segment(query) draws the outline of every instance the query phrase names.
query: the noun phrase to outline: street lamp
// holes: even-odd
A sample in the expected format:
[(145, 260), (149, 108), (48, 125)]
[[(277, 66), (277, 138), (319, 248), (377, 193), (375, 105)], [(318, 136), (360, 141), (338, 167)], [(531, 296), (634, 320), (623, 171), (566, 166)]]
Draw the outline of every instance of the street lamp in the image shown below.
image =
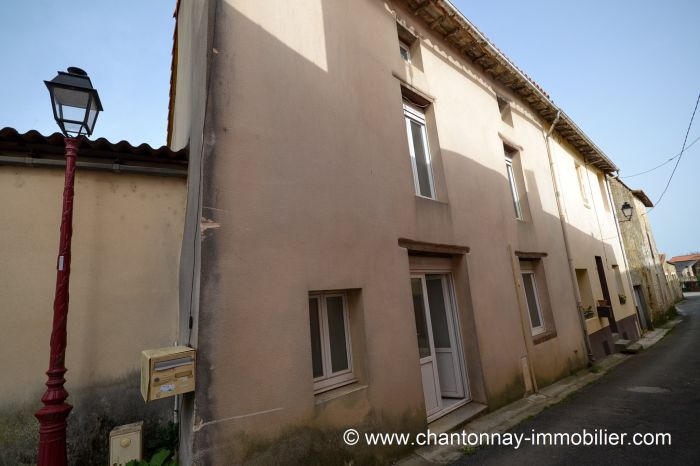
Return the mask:
[(626, 220), (622, 220), (625, 221), (631, 221), (631, 219), (633, 212), (633, 208), (628, 202), (624, 202), (621, 207), (621, 209), (622, 213)]
[(53, 325), (50, 342), (50, 358), (46, 391), (41, 399), (44, 405), (35, 415), (40, 422), (39, 437), (38, 466), (65, 466), (67, 462), (66, 435), (67, 417), (73, 407), (65, 402), (68, 394), (64, 387), (65, 357), (67, 338), (67, 319), (69, 296), (69, 289), (75, 162), (80, 138), (83, 134), (91, 135), (98, 115), (102, 108), (99, 97), (86, 72), (79, 68), (69, 67), (66, 72), (59, 71), (57, 76), (50, 81), (45, 81), (51, 97), (54, 117), (64, 135), (66, 164), (57, 271), (54, 305)]

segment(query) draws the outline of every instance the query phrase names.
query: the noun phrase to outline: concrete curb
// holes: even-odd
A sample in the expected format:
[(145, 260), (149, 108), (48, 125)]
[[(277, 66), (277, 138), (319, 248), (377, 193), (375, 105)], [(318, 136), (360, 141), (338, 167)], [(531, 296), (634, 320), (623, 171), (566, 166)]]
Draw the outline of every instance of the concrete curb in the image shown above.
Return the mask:
[[(562, 401), (579, 390), (603, 377), (606, 373), (633, 356), (620, 353), (616, 353), (598, 362), (591, 368), (580, 371), (574, 375), (565, 378), (542, 389), (538, 392), (478, 418), (452, 432), (499, 433), (507, 431), (522, 422), (540, 413), (547, 408)], [(399, 461), (396, 465), (403, 466), (424, 466), (449, 464), (461, 458), (465, 453), (465, 447), (448, 445), (449, 446), (436, 446), (421, 447), (417, 449), (407, 457)], [(681, 316), (648, 333), (637, 341), (644, 350), (657, 343), (672, 329), (683, 321)], [(676, 307), (682, 317), (682, 311)]]

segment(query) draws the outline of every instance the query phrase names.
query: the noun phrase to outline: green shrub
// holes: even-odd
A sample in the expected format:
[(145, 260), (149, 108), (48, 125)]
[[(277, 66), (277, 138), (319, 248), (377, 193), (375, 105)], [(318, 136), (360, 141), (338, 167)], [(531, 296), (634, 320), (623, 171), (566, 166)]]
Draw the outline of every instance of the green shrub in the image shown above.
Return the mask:
[(126, 466), (177, 466), (176, 461), (172, 458), (173, 454), (170, 450), (162, 449), (155, 454), (151, 457), (150, 461), (143, 461), (133, 460), (128, 462)]

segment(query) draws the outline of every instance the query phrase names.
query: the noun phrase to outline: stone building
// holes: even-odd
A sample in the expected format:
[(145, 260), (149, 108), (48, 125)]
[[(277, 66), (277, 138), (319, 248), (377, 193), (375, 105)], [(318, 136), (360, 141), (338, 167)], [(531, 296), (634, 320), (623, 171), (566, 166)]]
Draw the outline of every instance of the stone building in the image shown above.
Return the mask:
[[(633, 190), (618, 178), (613, 178), (610, 182), (615, 205), (629, 266), (630, 277), (633, 285), (633, 296), (627, 296), (633, 299), (637, 307), (642, 327), (646, 329), (652, 329), (655, 321), (663, 320), (669, 308), (678, 301), (678, 292), (668, 280), (664, 268), (664, 262), (657, 248), (647, 210), (654, 205), (643, 190)], [(621, 209), (625, 202), (632, 207), (631, 217), (627, 218)]]

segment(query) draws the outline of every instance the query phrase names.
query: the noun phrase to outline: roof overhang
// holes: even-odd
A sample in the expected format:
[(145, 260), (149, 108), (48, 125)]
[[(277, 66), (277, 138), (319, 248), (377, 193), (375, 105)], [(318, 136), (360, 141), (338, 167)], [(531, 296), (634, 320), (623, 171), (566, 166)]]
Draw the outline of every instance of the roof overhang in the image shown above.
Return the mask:
[(499, 50), (448, 0), (400, 0), (433, 31), (462, 55), (481, 68), (485, 73), (520, 97), (540, 117), (550, 125), (555, 123), (554, 130), (582, 155), (586, 163), (595, 167), (606, 173), (617, 172), (618, 168), (603, 152), (573, 121), (566, 113), (562, 111), (538, 85)]

